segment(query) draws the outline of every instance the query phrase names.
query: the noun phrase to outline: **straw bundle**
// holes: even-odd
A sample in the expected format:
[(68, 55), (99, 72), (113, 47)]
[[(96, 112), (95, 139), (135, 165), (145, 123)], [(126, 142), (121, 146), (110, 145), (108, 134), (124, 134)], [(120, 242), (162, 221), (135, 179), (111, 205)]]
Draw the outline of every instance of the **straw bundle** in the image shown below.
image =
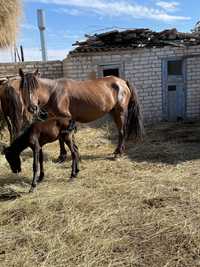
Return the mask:
[(5, 47), (14, 43), (16, 38), (16, 36), (18, 29), (19, 21), (21, 10), (21, 1), (19, 0), (1, 0), (0, 3), (0, 47)]

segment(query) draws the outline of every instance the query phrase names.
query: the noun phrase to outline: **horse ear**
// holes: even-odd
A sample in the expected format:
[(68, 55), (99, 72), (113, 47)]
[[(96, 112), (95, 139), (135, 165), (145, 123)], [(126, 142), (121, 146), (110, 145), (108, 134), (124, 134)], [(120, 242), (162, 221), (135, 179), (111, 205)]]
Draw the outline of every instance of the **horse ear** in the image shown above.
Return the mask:
[(38, 67), (35, 72), (34, 71), (34, 75), (37, 77), (40, 77), (40, 73)]
[(24, 73), (22, 69), (20, 67), (19, 69), (19, 74), (21, 77), (22, 79), (24, 77)]

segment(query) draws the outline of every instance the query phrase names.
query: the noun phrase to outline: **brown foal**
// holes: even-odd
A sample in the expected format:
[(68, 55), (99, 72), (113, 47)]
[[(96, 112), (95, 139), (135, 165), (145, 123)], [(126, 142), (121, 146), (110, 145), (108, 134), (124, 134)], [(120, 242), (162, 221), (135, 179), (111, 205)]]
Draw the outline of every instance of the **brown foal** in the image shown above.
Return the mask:
[[(68, 118), (52, 118), (43, 122), (36, 122), (32, 124), (18, 137), (14, 141), (10, 146), (4, 149), (4, 153), (12, 171), (15, 173), (21, 172), (21, 164), (20, 155), (22, 151), (29, 147), (33, 150), (33, 178), (31, 187), (30, 192), (33, 192), (36, 187), (37, 183), (42, 181), (44, 176), (43, 161), (43, 153), (42, 148), (45, 144), (53, 142), (61, 138), (63, 142), (67, 144), (71, 152), (72, 158), (72, 170), (71, 174), (70, 179), (76, 177), (79, 171), (78, 165), (79, 161), (78, 148), (74, 142), (72, 134), (75, 127), (74, 122)], [(40, 166), (40, 173), (39, 170), (39, 164)]]

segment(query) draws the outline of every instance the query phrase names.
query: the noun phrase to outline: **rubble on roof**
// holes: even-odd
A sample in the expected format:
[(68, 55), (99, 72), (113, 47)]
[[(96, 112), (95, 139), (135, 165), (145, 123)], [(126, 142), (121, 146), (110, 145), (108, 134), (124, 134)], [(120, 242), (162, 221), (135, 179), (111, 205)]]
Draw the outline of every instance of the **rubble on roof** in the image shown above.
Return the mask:
[(131, 49), (147, 47), (148, 48), (156, 47), (173, 46), (179, 46), (177, 47), (185, 46), (196, 45), (200, 44), (200, 34), (196, 32), (189, 33), (185, 33), (179, 32), (174, 28), (173, 29), (165, 30), (160, 32), (156, 32), (149, 29), (133, 29), (122, 31), (115, 30), (103, 33), (91, 35), (84, 35), (87, 39), (84, 41), (78, 41), (72, 45), (77, 46), (71, 53), (93, 52), (104, 51), (108, 51), (118, 49)]

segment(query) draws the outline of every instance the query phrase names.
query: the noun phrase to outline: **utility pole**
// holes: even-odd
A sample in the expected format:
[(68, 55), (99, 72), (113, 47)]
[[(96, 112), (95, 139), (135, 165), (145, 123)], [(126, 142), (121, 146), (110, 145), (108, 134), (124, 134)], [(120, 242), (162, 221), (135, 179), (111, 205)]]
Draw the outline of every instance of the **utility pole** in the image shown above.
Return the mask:
[(45, 34), (45, 24), (44, 11), (42, 9), (38, 9), (37, 12), (38, 26), (40, 33), (41, 46), (42, 56), (42, 61), (47, 61), (47, 53), (46, 49)]

